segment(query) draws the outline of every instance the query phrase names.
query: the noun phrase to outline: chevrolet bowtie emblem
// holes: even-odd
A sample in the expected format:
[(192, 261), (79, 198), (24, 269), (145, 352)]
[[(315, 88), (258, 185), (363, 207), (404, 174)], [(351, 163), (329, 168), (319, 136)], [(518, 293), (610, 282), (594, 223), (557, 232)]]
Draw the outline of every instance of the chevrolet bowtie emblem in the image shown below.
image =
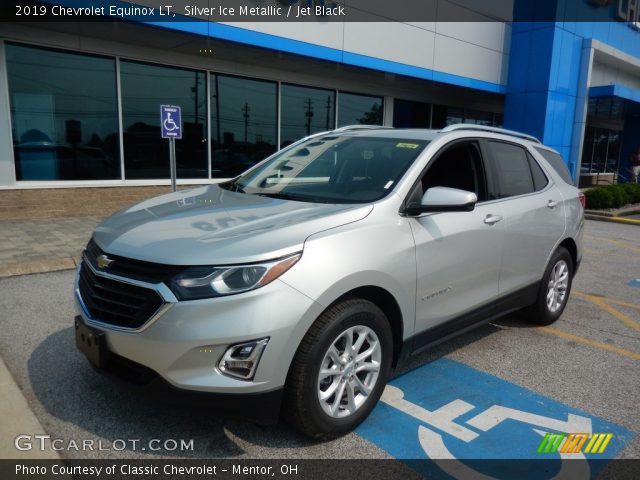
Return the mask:
[(106, 255), (102, 254), (96, 257), (96, 262), (99, 268), (108, 268), (113, 264), (114, 260), (109, 258)]

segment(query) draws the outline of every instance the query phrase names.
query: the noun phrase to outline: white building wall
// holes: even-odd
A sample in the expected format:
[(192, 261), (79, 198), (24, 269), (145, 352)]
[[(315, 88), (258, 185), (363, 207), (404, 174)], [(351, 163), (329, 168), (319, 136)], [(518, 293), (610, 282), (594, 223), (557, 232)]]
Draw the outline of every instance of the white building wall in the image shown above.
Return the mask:
[(623, 85), (636, 90), (640, 90), (640, 76), (637, 72), (633, 72), (608, 63), (594, 62), (592, 73), (590, 86), (607, 86), (613, 84)]
[[(488, 16), (468, 11), (469, 22), (432, 22), (410, 23), (370, 22), (336, 22), (299, 24), (273, 23), (225, 23), (235, 27), (323, 46), (344, 52), (362, 55), (369, 57), (492, 83), (504, 85), (509, 61), (510, 27), (507, 23), (491, 21)], [(462, 8), (442, 0), (441, 5), (452, 10)], [(446, 12), (442, 15), (453, 16), (453, 12)]]

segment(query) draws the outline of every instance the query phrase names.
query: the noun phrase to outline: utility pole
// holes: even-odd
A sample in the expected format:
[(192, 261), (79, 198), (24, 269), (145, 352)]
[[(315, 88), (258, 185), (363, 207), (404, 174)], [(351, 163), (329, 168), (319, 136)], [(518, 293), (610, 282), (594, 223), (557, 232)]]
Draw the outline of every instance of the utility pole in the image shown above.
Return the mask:
[(312, 104), (313, 104), (312, 100), (309, 98), (305, 101), (306, 107), (305, 115), (307, 118), (307, 122), (306, 126), (307, 132), (307, 136), (311, 134), (310, 133), (311, 121), (314, 114)]
[(198, 104), (199, 100), (198, 95), (199, 97), (199, 80), (198, 76), (199, 74), (198, 72), (194, 72), (195, 76), (195, 81), (194, 86), (191, 90), (194, 95), (195, 120), (196, 125), (197, 124), (199, 123), (199, 106)]
[(248, 123), (248, 121), (250, 117), (250, 108), (247, 102), (243, 108), (242, 111), (243, 111), (244, 123), (244, 143), (247, 144)]

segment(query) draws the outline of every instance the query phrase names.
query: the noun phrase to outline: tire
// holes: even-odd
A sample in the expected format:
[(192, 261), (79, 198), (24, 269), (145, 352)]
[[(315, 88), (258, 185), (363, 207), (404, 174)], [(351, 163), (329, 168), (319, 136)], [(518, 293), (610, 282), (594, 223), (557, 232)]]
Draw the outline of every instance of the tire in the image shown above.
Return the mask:
[(541, 325), (549, 325), (555, 322), (562, 314), (566, 306), (571, 290), (573, 275), (573, 261), (569, 252), (563, 247), (559, 247), (552, 256), (548, 264), (540, 284), (536, 302), (532, 305), (524, 310), (524, 314), (529, 321)]
[[(393, 347), (391, 327), (384, 313), (373, 302), (353, 297), (330, 307), (315, 321), (303, 339), (292, 362), (285, 387), (283, 409), (284, 419), (299, 432), (316, 439), (331, 439), (351, 431), (369, 415), (383, 392), (392, 362)], [(346, 350), (348, 339), (356, 350)]]

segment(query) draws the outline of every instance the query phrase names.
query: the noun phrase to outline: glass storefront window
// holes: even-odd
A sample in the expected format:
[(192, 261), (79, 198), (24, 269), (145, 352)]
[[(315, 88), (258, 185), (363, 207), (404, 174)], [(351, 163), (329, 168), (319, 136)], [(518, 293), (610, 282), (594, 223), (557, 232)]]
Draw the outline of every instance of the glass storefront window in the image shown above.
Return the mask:
[(607, 96), (602, 97), (594, 97), (589, 99), (588, 104), (588, 117), (596, 117), (602, 119), (619, 120), (623, 120), (625, 116), (625, 102), (622, 98)]
[(593, 157), (592, 162), (597, 172), (604, 172), (605, 170), (607, 154), (607, 150), (609, 135), (608, 131), (604, 129), (596, 129), (594, 137), (594, 144)]
[(68, 53), (53, 50), (16, 45), (7, 43), (5, 47), (9, 86), (16, 178), (23, 181), (117, 179), (121, 177), (120, 167), (115, 59)]
[(176, 141), (177, 178), (208, 178), (206, 147), (206, 77), (204, 72), (126, 61), (121, 61), (121, 78), (125, 171), (125, 179), (169, 179), (169, 153), (168, 140), (161, 138), (160, 121), (160, 105), (167, 104), (181, 106), (182, 113), (183, 138)]
[(447, 111), (447, 107), (443, 105), (433, 105), (432, 117), (432, 121), (431, 128), (436, 129), (444, 128), (447, 124), (446, 125)]
[(585, 129), (581, 166), (581, 174), (586, 174), (595, 172), (593, 161), (594, 144), (595, 128), (588, 125)]
[(305, 87), (287, 84), (282, 84), (281, 89), (281, 149), (297, 140), (311, 134), (333, 129), (335, 118), (335, 91), (329, 90)]
[(454, 124), (464, 123), (464, 110), (461, 108), (452, 107), (443, 105), (433, 105), (432, 127), (430, 128), (439, 129)]
[[(176, 142), (178, 178), (202, 179), (211, 178), (230, 178), (239, 174), (276, 151), (307, 135), (341, 126), (359, 124), (383, 125), (384, 97), (282, 83), (278, 99), (278, 82), (211, 73), (207, 85), (207, 72), (184, 68), (61, 51), (6, 42), (6, 53), (17, 180), (50, 180), (169, 179), (169, 144), (160, 135), (160, 105), (169, 104), (182, 107), (183, 138)], [(488, 125), (503, 120), (501, 115), (409, 100), (395, 99), (393, 125), (400, 128), (440, 128), (453, 123), (467, 122)], [(119, 102), (116, 75), (119, 61), (121, 98)], [(122, 121), (123, 149), (120, 148), (120, 117)]]
[(621, 132), (613, 130), (609, 130), (608, 135), (608, 143), (606, 157), (605, 167), (605, 171), (610, 172), (617, 172), (618, 168), (619, 159), (620, 153), (620, 142)]
[(277, 150), (277, 84), (274, 82), (212, 74), (210, 87), (211, 97), (211, 145), (212, 177), (217, 178), (234, 177), (268, 156)]
[(446, 125), (448, 125), (464, 123), (464, 109), (458, 108), (448, 107), (447, 112), (446, 121)]
[(581, 174), (594, 173), (616, 173), (619, 168), (621, 131), (591, 126), (587, 126), (585, 130), (581, 168)]
[(431, 128), (440, 129), (452, 124), (463, 123), (476, 124), (478, 125), (502, 127), (503, 121), (503, 115), (501, 114), (476, 110), (459, 108), (443, 105), (433, 105), (432, 123)]
[(393, 121), (393, 126), (397, 128), (429, 128), (430, 118), (430, 104), (421, 102), (397, 99), (394, 100)]
[(493, 114), (490, 112), (486, 112), (474, 110), (465, 109), (465, 123), (487, 126), (492, 126), (493, 118)]
[(338, 127), (360, 124), (369, 125), (383, 125), (383, 108), (382, 97), (370, 96), (339, 92), (338, 103)]

